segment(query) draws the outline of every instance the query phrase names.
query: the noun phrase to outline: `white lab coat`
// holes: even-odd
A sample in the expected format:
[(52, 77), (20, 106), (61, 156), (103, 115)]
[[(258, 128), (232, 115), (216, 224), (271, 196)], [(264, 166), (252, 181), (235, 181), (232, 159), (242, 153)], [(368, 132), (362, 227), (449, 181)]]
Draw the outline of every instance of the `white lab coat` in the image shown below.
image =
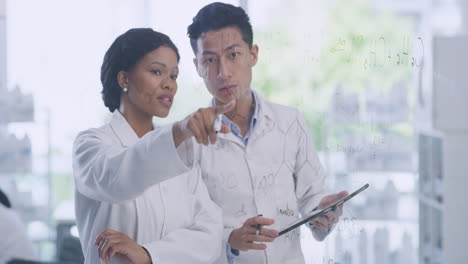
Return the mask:
[[(279, 229), (299, 218), (299, 214), (309, 213), (319, 204), (320, 200), (324, 196), (325, 174), (317, 155), (305, 121), (301, 115), (296, 109), (272, 103), (262, 98), (256, 93), (259, 105), (258, 119), (246, 146), (234, 134), (219, 134), (217, 142), (214, 146), (201, 146), (200, 163), (203, 178), (213, 201), (223, 209), (224, 233), (224, 242), (226, 243), (232, 230), (241, 226), (246, 219), (262, 214), (266, 217), (275, 219), (275, 223), (272, 228)], [(304, 263), (304, 258), (301, 250), (299, 229), (277, 238), (273, 243), (267, 243), (267, 249), (263, 251), (252, 250), (245, 252), (240, 252), (240, 256), (235, 258), (235, 263), (266, 263), (270, 264), (299, 263)], [(225, 254), (216, 263), (228, 262)], [(319, 240), (323, 239), (323, 233), (320, 238), (318, 233), (314, 232), (314, 236)]]
[[(119, 112), (115, 111), (109, 124), (96, 129), (90, 129), (80, 133), (76, 138), (73, 149), (73, 167), (76, 190), (75, 197), (77, 224), (85, 257), (85, 263), (99, 264), (98, 250), (94, 243), (98, 234), (107, 228), (122, 232), (146, 248), (152, 257), (153, 263), (211, 263), (222, 253), (222, 223), (220, 209), (210, 199), (200, 175), (199, 167), (193, 164), (194, 155), (192, 141), (183, 142), (184, 151), (178, 151), (174, 145), (171, 125), (156, 129), (139, 139), (125, 119)], [(122, 263), (114, 257), (112, 263)]]

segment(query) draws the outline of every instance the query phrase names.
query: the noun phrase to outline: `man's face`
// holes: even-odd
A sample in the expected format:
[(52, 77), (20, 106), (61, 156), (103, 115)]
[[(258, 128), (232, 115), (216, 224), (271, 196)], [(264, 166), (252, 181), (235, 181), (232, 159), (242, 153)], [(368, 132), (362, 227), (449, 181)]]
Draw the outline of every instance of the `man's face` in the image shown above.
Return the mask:
[(209, 91), (216, 99), (222, 103), (229, 103), (233, 98), (238, 99), (249, 96), (250, 90), (250, 85), (252, 78), (252, 67), (257, 63), (258, 48), (255, 44), (251, 49), (243, 39), (239, 29), (235, 27), (227, 27), (216, 31), (210, 31), (201, 35), (197, 41), (197, 52), (194, 60), (199, 76), (203, 78), (205, 84)]

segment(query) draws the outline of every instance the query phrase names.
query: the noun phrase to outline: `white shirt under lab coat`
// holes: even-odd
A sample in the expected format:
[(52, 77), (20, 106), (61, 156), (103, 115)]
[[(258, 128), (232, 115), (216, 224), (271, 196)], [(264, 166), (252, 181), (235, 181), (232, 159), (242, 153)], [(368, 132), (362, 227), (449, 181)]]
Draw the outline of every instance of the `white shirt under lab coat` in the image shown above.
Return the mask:
[[(94, 243), (98, 234), (107, 228), (122, 232), (147, 249), (152, 257), (153, 263), (211, 263), (222, 253), (222, 223), (220, 209), (210, 199), (205, 185), (201, 179), (199, 167), (193, 164), (193, 141), (188, 140), (182, 144), (185, 152), (178, 152), (173, 141), (172, 125), (162, 127), (148, 133), (139, 139), (124, 117), (116, 109), (110, 123), (99, 128), (86, 130), (77, 136), (73, 149), (73, 166), (76, 190), (75, 197), (77, 224), (86, 264), (99, 264), (98, 250)], [(114, 257), (111, 263), (122, 263)]]
[[(201, 146), (200, 164), (203, 178), (213, 201), (222, 208), (224, 225), (224, 242), (226, 243), (233, 229), (238, 228), (249, 218), (262, 214), (264, 217), (273, 218), (276, 223), (270, 227), (278, 230), (299, 218), (299, 214), (305, 214), (310, 212), (317, 206), (324, 195), (325, 179), (325, 174), (317, 155), (305, 121), (301, 115), (296, 109), (272, 103), (257, 95), (259, 109), (258, 119), (246, 146), (240, 139), (231, 133), (227, 134), (218, 134), (218, 139), (215, 145), (209, 146)], [(263, 251), (254, 250), (246, 251), (241, 251), (239, 256), (234, 259), (234, 263), (266, 263), (270, 264), (299, 263), (304, 263), (300, 242), (300, 228), (280, 237), (271, 243), (267, 243), (267, 249)], [(225, 253), (216, 263), (223, 263), (228, 262)], [(314, 236), (319, 240), (324, 239), (318, 233), (314, 232)]]

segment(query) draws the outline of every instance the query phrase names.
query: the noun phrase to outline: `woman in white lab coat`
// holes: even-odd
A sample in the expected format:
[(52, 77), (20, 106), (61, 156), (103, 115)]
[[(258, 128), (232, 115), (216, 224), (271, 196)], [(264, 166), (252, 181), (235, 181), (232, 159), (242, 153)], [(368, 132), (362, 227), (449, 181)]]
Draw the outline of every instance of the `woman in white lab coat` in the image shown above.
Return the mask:
[[(73, 148), (73, 167), (76, 190), (75, 198), (77, 225), (85, 257), (85, 263), (129, 263), (212, 263), (221, 253), (223, 228), (220, 210), (210, 199), (196, 163), (193, 150), (195, 142), (206, 143), (209, 137), (214, 141), (212, 128), (216, 115), (231, 110), (233, 105), (201, 109), (180, 122), (158, 128), (152, 124), (152, 116), (167, 117), (177, 90), (177, 81), (179, 56), (177, 48), (167, 36), (149, 29), (131, 29), (116, 39), (105, 55), (101, 70), (102, 94), (105, 106), (113, 113), (110, 122), (101, 127), (83, 131), (76, 138)], [(220, 132), (228, 132), (227, 127), (223, 127)]]

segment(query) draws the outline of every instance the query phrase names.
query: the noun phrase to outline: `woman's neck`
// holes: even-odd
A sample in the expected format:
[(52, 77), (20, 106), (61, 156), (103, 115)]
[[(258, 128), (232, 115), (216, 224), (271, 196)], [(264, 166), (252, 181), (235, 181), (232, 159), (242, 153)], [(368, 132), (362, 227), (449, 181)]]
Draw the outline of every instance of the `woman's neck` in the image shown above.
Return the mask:
[(121, 105), (120, 103), (119, 111), (124, 117), (139, 138), (143, 137), (147, 133), (153, 130), (152, 116), (145, 113), (141, 111), (133, 105), (127, 100), (123, 99), (125, 100), (121, 100)]

